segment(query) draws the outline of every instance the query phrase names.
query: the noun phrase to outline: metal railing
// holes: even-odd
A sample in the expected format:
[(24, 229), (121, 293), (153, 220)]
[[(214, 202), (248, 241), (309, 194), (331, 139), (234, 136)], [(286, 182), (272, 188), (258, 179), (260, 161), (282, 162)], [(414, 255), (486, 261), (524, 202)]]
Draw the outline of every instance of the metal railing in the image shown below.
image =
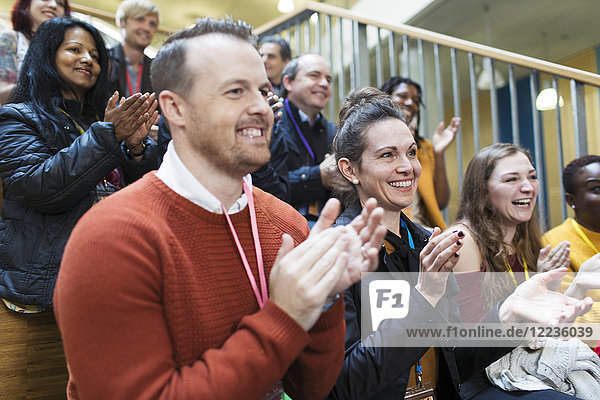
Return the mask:
[[(440, 121), (456, 116), (462, 118), (461, 128), (456, 136), (454, 152), (447, 152), (448, 173), (454, 193), (459, 193), (465, 164), (481, 147), (500, 141), (521, 144), (531, 150), (541, 185), (538, 204), (542, 227), (555, 226), (567, 216), (561, 177), (565, 161), (586, 154), (592, 137), (592, 151), (600, 154), (596, 131), (600, 130), (599, 75), (401, 24), (392, 25), (337, 7), (311, 2), (304, 8), (255, 29), (258, 35), (278, 35), (289, 42), (293, 54), (318, 53), (328, 60), (332, 68), (334, 93), (326, 113), (332, 121), (337, 121), (336, 113), (347, 92), (352, 88), (360, 86), (378, 86), (395, 74), (406, 76), (422, 84), (425, 107), (421, 110), (422, 130), (426, 137)], [(540, 86), (551, 86), (557, 94), (553, 119), (551, 111), (539, 111), (535, 105)], [(454, 195), (450, 208), (456, 209), (458, 195)], [(487, 75), (487, 84), (481, 80)]]

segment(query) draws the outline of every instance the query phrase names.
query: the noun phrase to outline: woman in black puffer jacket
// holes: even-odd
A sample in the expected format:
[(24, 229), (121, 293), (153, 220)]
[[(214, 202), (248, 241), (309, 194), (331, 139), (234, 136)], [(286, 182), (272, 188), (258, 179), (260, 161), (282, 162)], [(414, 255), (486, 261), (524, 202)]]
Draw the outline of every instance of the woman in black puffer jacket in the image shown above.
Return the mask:
[(64, 246), (75, 223), (98, 199), (137, 179), (157, 166), (155, 144), (147, 137), (148, 127), (156, 118), (154, 95), (135, 95), (117, 105), (118, 93), (113, 94), (106, 107), (107, 55), (102, 37), (94, 27), (75, 19), (59, 18), (43, 23), (32, 41), (15, 91), (8, 104), (0, 109), (0, 175), (4, 189), (4, 204), (0, 221), (0, 296), (11, 309), (22, 312), (39, 312), (51, 308), (53, 290)]

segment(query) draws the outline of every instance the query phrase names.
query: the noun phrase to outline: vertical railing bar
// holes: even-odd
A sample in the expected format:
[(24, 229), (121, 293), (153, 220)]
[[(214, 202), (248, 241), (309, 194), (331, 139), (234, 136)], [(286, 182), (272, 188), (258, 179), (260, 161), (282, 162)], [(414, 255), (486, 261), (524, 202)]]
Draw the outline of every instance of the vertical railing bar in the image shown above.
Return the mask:
[(390, 33), (388, 37), (388, 46), (390, 65), (390, 78), (396, 76), (397, 74), (396, 56), (395, 49), (395, 33), (391, 30)]
[[(537, 71), (533, 70), (530, 73), (530, 91), (533, 126), (535, 165), (538, 181), (543, 184), (545, 182), (544, 178), (543, 151), (541, 143), (541, 137), (539, 115), (535, 102), (538, 93), (537, 82)], [(538, 214), (542, 231), (547, 231), (548, 222), (546, 210), (546, 190), (540, 190), (538, 196)]]
[(358, 21), (354, 20), (352, 25), (353, 29), (353, 60), (352, 60), (354, 68), (354, 73), (352, 81), (352, 88), (355, 88), (359, 86), (360, 74), (360, 53), (359, 44), (360, 46), (359, 39), (359, 25)]
[[(418, 43), (418, 52), (420, 71), (420, 84), (423, 89), (427, 87), (425, 69), (425, 63), (423, 45), (423, 40), (419, 38)], [(422, 125), (424, 132), (429, 132), (429, 124), (428, 111), (421, 107), (420, 108), (420, 112), (419, 121)]]
[(486, 65), (487, 69), (490, 79), (490, 100), (491, 112), (492, 130), (493, 142), (497, 144), (500, 140), (499, 124), (498, 109), (498, 102), (497, 95), (495, 77), (494, 62), (490, 57), (486, 57), (484, 61)]
[(409, 77), (410, 72), (408, 71), (410, 70), (409, 63), (409, 47), (408, 36), (404, 35), (402, 36), (403, 42), (403, 65), (401, 66), (402, 72), (403, 70), (402, 75), (405, 77)]
[(520, 144), (519, 122), (518, 117), (518, 101), (516, 83), (514, 73), (514, 64), (510, 63), (509, 66), (509, 84), (510, 100), (511, 114), (512, 136), (512, 140), (514, 144)]
[[(456, 51), (453, 47), (449, 50), (451, 55), (452, 73), (453, 104), (454, 108), (454, 116), (461, 118), (460, 86), (458, 70), (457, 66)], [(457, 170), (459, 193), (462, 187), (463, 166), (462, 163), (463, 159), (462, 142), (462, 130), (460, 125), (455, 137), (457, 160)]]
[(343, 19), (340, 17), (338, 17), (338, 24), (340, 40), (340, 47), (339, 45), (340, 53), (340, 65), (338, 82), (339, 92), (339, 99), (340, 105), (344, 101), (345, 95), (345, 77), (344, 54), (344, 47), (343, 24)]
[(583, 88), (582, 84), (578, 83), (572, 78), (570, 82), (572, 108), (574, 128), (576, 159), (587, 154), (587, 136), (585, 122), (585, 107), (583, 94), (581, 93)]
[[(327, 44), (328, 58), (331, 70), (333, 71), (334, 66), (333, 63), (333, 33), (331, 28), (332, 24), (332, 20), (331, 15), (327, 14), (325, 20), (325, 33), (327, 36)], [(334, 110), (335, 110), (334, 106), (335, 102), (334, 97), (336, 96), (332, 96), (332, 98), (329, 103), (328, 107), (330, 120), (335, 122)], [(341, 98), (337, 101), (342, 102)]]
[(383, 83), (383, 72), (382, 68), (383, 68), (381, 56), (381, 30), (378, 26), (377, 31), (376, 54), (376, 77), (377, 87), (381, 87)]
[(295, 49), (296, 56), (302, 55), (301, 54), (302, 52), (300, 42), (300, 36), (299, 32), (300, 28), (300, 23), (299, 23), (295, 25), (294, 29)]
[(304, 53), (310, 53), (311, 51), (311, 46), (310, 48), (311, 43), (310, 26), (310, 17), (305, 20), (304, 25)]
[[(440, 62), (439, 49), (439, 45), (436, 43), (434, 43), (434, 62), (435, 66), (436, 86), (437, 107), (438, 113), (438, 121), (444, 120), (444, 104), (442, 78)], [(429, 134), (429, 132), (426, 133)]]
[(557, 94), (557, 99), (555, 111), (557, 143), (558, 171), (557, 171), (559, 178), (561, 206), (561, 220), (565, 220), (567, 216), (567, 211), (566, 202), (564, 199), (565, 193), (562, 178), (562, 170), (564, 166), (564, 157), (562, 135), (561, 119), (560, 110), (560, 99), (558, 83), (558, 77), (555, 75), (553, 78), (553, 82), (552, 84), (554, 89)]
[(477, 84), (475, 66), (474, 54), (470, 52), (468, 54), (470, 77), (470, 83), (471, 103), (473, 126), (473, 131), (474, 153), (476, 154), (480, 149), (480, 137), (479, 120), (478, 99)]
[(315, 25), (315, 41), (317, 55), (318, 54), (322, 55), (321, 39), (320, 24), (320, 13), (316, 13), (317, 17)]

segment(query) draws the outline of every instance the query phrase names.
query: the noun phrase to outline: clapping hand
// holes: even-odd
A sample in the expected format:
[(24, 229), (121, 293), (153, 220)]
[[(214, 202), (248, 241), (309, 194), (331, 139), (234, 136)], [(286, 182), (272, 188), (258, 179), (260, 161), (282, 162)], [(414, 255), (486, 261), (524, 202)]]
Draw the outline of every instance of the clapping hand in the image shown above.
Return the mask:
[(108, 101), (105, 111), (104, 121), (113, 123), (116, 139), (120, 142), (132, 137), (127, 144), (141, 146), (141, 142), (148, 134), (150, 128), (156, 120), (158, 114), (156, 110), (157, 106), (155, 95), (137, 93), (126, 99), (122, 98), (118, 105), (119, 95), (116, 91)]
[(500, 308), (499, 316), (502, 323), (509, 323), (528, 322), (546, 324), (553, 324), (573, 321), (579, 316), (588, 312), (594, 301), (588, 297), (581, 300), (549, 290), (546, 285), (552, 281), (561, 279), (568, 271), (564, 267), (537, 274), (518, 286), (514, 292), (504, 302)]
[(463, 231), (448, 231), (441, 233), (440, 228), (436, 227), (433, 232), (427, 244), (420, 253), (420, 272), (416, 289), (434, 308), (445, 293), (447, 278), (459, 259), (458, 251), (462, 245)]
[[(570, 253), (570, 242), (566, 241), (562, 241), (553, 248), (549, 244), (540, 250), (537, 265), (537, 272), (546, 272), (551, 270), (570, 266), (570, 261), (569, 257)], [(560, 281), (549, 282), (548, 286), (551, 290), (555, 290), (560, 286)]]
[(368, 199), (361, 214), (354, 219), (348, 226), (331, 228), (339, 212), (339, 201), (330, 198), (307, 239), (294, 249), (292, 237), (284, 235), (279, 253), (271, 271), (269, 287), (270, 299), (306, 330), (310, 329), (318, 319), (325, 303), (332, 300), (334, 296), (361, 279), (361, 273), (375, 270), (378, 262), (378, 254), (386, 229), (380, 223), (384, 211), (377, 207), (375, 199)]
[(582, 299), (585, 295), (588, 289), (596, 289), (600, 288), (600, 254), (599, 252), (582, 263), (573, 281), (569, 287), (565, 292), (565, 294), (578, 299)]

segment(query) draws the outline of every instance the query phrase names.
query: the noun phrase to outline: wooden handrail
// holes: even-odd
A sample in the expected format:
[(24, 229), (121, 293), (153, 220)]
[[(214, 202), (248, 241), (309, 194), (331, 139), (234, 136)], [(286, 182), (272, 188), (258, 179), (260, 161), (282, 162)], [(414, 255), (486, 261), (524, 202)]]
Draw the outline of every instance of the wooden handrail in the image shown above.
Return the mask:
[[(108, 12), (85, 6), (77, 4), (69, 3), (72, 11), (98, 18), (115, 24), (115, 14)], [(169, 35), (178, 29), (169, 28), (161, 25), (157, 29), (157, 33)]]
[(291, 14), (286, 14), (255, 29), (255, 33), (262, 34), (271, 30), (281, 24), (294, 18), (303, 13), (310, 12), (318, 12), (337, 17), (353, 20), (363, 24), (371, 25), (414, 38), (456, 49), (501, 61), (570, 79), (600, 87), (600, 75), (523, 55), (516, 53), (499, 49), (438, 33), (400, 23), (393, 25), (377, 19), (369, 18), (355, 12), (326, 4), (313, 2), (308, 2), (305, 7)]

